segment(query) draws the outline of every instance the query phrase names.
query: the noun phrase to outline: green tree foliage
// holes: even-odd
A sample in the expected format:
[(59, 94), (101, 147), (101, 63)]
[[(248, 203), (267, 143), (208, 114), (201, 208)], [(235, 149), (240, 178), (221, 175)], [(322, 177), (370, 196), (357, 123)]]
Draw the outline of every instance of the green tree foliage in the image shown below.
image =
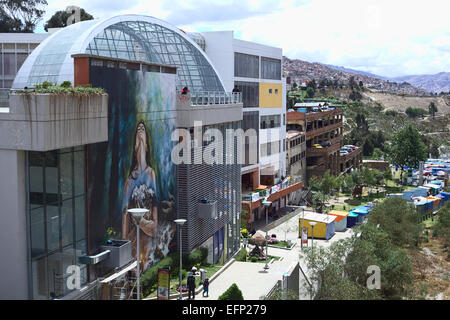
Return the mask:
[(372, 158), (375, 160), (380, 160), (383, 156), (384, 158), (384, 152), (379, 148), (374, 148), (373, 152), (372, 153)]
[(373, 209), (368, 217), (369, 222), (375, 225), (379, 224), (382, 229), (386, 231), (393, 244), (399, 246), (403, 246), (405, 245), (413, 247), (418, 246), (420, 237), (422, 230), (422, 224), (421, 224), (416, 211), (412, 205), (402, 198), (388, 198), (379, 204)]
[(0, 32), (8, 33), (21, 32), (29, 33), (33, 32), (37, 24), (42, 18), (45, 12), (43, 8), (47, 5), (47, 1), (43, 0), (0, 0)]
[(349, 94), (349, 99), (353, 101), (358, 101), (362, 99), (362, 96), (360, 92), (355, 90), (351, 90), (353, 91)]
[(387, 110), (385, 113), (385, 115), (394, 117), (398, 116), (398, 112), (395, 110)]
[(315, 192), (313, 199), (317, 208), (319, 212), (323, 212), (323, 206), (327, 201), (334, 193), (340, 189), (340, 181), (337, 177), (332, 175), (328, 169), (321, 178), (314, 176), (309, 180), (309, 186), (310, 190)]
[(243, 296), (241, 291), (235, 283), (234, 283), (220, 296), (219, 296), (218, 300), (244, 300)]
[(444, 243), (447, 247), (447, 251), (450, 246), (450, 202), (447, 202), (443, 208), (439, 211), (438, 222), (436, 228), (437, 232), (438, 230), (438, 235), (443, 239)]
[(426, 115), (427, 111), (421, 108), (408, 107), (405, 111), (405, 112), (409, 117), (414, 119), (418, 117), (422, 117), (422, 118)]
[(429, 107), (428, 105), (429, 113), (430, 114), (431, 114), (434, 119), (435, 115), (435, 114), (438, 110), (436, 105), (435, 102), (430, 102)]
[(306, 92), (307, 99), (308, 98), (313, 98), (315, 94), (315, 89), (312, 87), (307, 87)]
[[(417, 129), (413, 125), (409, 124), (409, 125), (396, 132), (393, 136), (391, 140), (391, 146), (388, 151), (388, 155), (391, 162), (402, 167), (407, 166), (407, 167), (418, 168), (420, 161), (425, 161), (427, 158), (427, 147), (423, 142)], [(401, 176), (403, 176), (403, 170), (402, 168)]]
[[(403, 297), (412, 281), (412, 269), (409, 259), (403, 250), (395, 247), (386, 231), (370, 222), (356, 227), (355, 234), (350, 238), (336, 242), (327, 248), (317, 247), (312, 250), (308, 248), (304, 250), (309, 272), (312, 282), (318, 284), (318, 289), (308, 288), (316, 300), (334, 300), (397, 299)], [(381, 273), (381, 290), (368, 289), (367, 282), (369, 275), (367, 271), (369, 266), (379, 266)]]
[[(66, 11), (57, 11), (46, 23), (44, 27), (45, 30), (48, 31), (48, 28), (57, 28), (66, 27), (68, 18), (73, 14)], [(80, 13), (81, 21), (92, 20), (94, 19), (94, 17), (81, 8)]]

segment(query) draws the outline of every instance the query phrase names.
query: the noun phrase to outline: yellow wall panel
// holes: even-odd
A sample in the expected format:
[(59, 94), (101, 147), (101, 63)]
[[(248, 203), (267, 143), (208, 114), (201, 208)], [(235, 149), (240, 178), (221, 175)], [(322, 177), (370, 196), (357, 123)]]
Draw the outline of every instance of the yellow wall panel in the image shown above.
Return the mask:
[(282, 84), (270, 83), (259, 83), (259, 108), (282, 108)]

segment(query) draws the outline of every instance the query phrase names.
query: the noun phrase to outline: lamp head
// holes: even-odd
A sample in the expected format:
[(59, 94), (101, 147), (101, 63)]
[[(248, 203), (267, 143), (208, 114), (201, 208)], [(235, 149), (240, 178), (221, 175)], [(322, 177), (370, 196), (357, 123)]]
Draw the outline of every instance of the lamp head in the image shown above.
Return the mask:
[(131, 209), (128, 209), (127, 212), (129, 212), (133, 218), (134, 222), (138, 225), (140, 221), (145, 214), (149, 212), (149, 210), (144, 208), (135, 208)]
[(184, 223), (188, 220), (184, 219), (177, 219), (173, 221), (178, 225), (184, 225)]

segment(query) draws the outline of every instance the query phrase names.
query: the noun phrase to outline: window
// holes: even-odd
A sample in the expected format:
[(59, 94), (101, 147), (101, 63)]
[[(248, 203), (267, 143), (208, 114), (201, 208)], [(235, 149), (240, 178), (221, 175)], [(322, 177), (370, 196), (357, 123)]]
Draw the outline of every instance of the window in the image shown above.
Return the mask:
[[(76, 264), (79, 256), (85, 254), (87, 249), (86, 244), (85, 181), (85, 155), (84, 148), (69, 148), (45, 152), (28, 152), (28, 185), (30, 204), (30, 236), (31, 242), (30, 247), (32, 263), (32, 271), (33, 299), (48, 299), (53, 295), (59, 297), (69, 293), (69, 289), (65, 285), (67, 277), (66, 270), (68, 265)], [(82, 285), (87, 282), (86, 266), (80, 264), (82, 276)]]
[(266, 116), (262, 116), (261, 119), (261, 129), (272, 128), (277, 128), (281, 126), (280, 119), (281, 121), (281, 116), (279, 115), (268, 115)]
[(259, 57), (257, 56), (251, 55), (235, 52), (234, 59), (234, 73), (235, 77), (259, 78)]
[(249, 82), (235, 81), (234, 83), (238, 88), (240, 91), (242, 95), (243, 105), (244, 109), (246, 107), (259, 107), (259, 86), (258, 82)]
[(278, 89), (275, 89), (275, 94), (278, 94)]
[(272, 89), (269, 89), (269, 94), (272, 94)]
[(261, 77), (262, 79), (266, 79), (281, 80), (281, 60), (264, 57), (261, 57)]

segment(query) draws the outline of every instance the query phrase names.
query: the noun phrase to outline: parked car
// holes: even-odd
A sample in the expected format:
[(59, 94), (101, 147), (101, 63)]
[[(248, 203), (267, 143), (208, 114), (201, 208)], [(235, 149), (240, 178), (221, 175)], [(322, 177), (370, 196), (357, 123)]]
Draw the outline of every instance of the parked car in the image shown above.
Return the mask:
[(313, 147), (319, 149), (324, 148), (319, 144), (313, 144)]
[(341, 149), (340, 154), (341, 156), (349, 154), (349, 152), (347, 151), (342, 151)]
[(352, 145), (345, 145), (342, 147), (351, 148), (352, 150), (356, 150), (358, 148), (356, 146)]
[(331, 142), (329, 141), (325, 141), (319, 144), (323, 147), (326, 147), (331, 146)]

